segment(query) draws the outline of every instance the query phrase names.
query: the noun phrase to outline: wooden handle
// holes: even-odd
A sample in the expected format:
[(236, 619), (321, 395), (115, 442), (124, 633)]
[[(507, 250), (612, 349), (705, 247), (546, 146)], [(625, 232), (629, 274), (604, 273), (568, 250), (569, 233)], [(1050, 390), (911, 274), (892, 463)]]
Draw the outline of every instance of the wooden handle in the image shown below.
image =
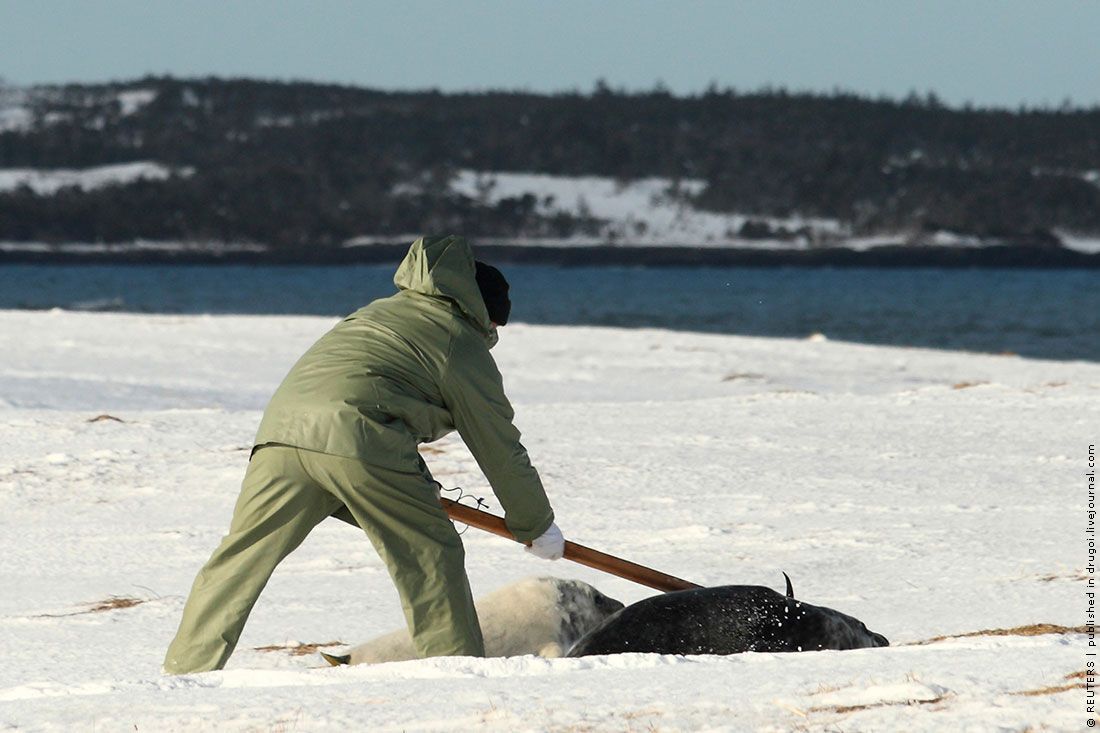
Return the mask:
[[(564, 558), (661, 591), (673, 591), (700, 588), (701, 586), (679, 578), (593, 549), (570, 541), (565, 541)], [(518, 542), (507, 528), (504, 519), (493, 514), (467, 506), (443, 497), (441, 501), (448, 515), (454, 520)]]

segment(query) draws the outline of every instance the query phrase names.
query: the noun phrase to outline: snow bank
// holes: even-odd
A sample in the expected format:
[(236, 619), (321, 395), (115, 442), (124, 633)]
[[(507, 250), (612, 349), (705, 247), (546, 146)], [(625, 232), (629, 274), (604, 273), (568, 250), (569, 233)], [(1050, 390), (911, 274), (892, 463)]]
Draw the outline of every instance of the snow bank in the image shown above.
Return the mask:
[[(545, 174), (459, 170), (450, 184), (450, 192), (474, 199), (483, 205), (494, 206), (505, 199), (532, 196), (535, 200), (535, 211), (544, 218), (562, 214), (583, 218), (593, 218), (602, 222), (598, 235), (579, 235), (568, 238), (506, 238), (500, 244), (533, 244), (551, 246), (586, 246), (618, 243), (637, 246), (676, 246), (707, 247), (732, 246), (771, 249), (806, 249), (813, 240), (835, 238), (847, 231), (839, 221), (831, 219), (794, 217), (786, 218), (708, 212), (696, 208), (691, 201), (706, 188), (706, 181), (691, 179), (677, 181), (655, 177), (626, 181), (596, 176), (561, 176)], [(764, 224), (776, 231), (785, 230), (792, 233), (789, 238), (744, 238), (741, 233), (743, 226), (750, 221), (758, 225)], [(383, 236), (367, 235), (348, 241), (350, 246), (388, 240)], [(396, 196), (420, 191), (418, 184), (403, 184), (394, 190)], [(482, 243), (493, 243), (492, 239), (478, 238)]]
[[(335, 650), (401, 624), (400, 606), (381, 561), (358, 532), (336, 521), (323, 523), (278, 570), (256, 607), (237, 652), (224, 672), (168, 678), (158, 670), (192, 578), (226, 528), (261, 409), (287, 368), (335, 320), (320, 318), (139, 316), (0, 311), (0, 572), (6, 583), (0, 598), (0, 728), (43, 730), (346, 729), (364, 730), (897, 730), (1080, 729), (1084, 723), (1084, 637), (1076, 634), (946, 636), (1044, 623), (1073, 627), (1084, 623), (1084, 452), (1100, 424), (1100, 365), (839, 343), (591, 328), (507, 326), (495, 353), (517, 409), (517, 418), (567, 537), (707, 585), (746, 583), (782, 588), (780, 569), (790, 573), (798, 597), (855, 615), (892, 640), (892, 648), (792, 655), (752, 654), (724, 658), (632, 655), (578, 659), (440, 659), (351, 668), (327, 668), (313, 650)], [(464, 538), (475, 595), (537, 573), (579, 578), (628, 603), (650, 591), (577, 565), (541, 562), (499, 538), (469, 529)], [(475, 463), (458, 440), (448, 437), (424, 456), (443, 484), (488, 493)]]
[(26, 130), (32, 126), (34, 117), (32, 111), (26, 107), (18, 106), (11, 106), (9, 107), (0, 107), (0, 133)]
[(19, 132), (32, 128), (34, 121), (34, 114), (30, 106), (32, 100), (30, 92), (25, 89), (7, 86), (0, 82), (0, 133), (9, 132)]
[(139, 111), (156, 99), (158, 92), (154, 89), (133, 89), (119, 92), (115, 95), (120, 107), (120, 113), (124, 116), (129, 116)]
[(1061, 231), (1056, 234), (1061, 240), (1065, 247), (1089, 254), (1095, 254), (1100, 253), (1100, 237), (1092, 236), (1081, 236)]
[(194, 173), (191, 168), (173, 169), (151, 161), (139, 161), (127, 163), (101, 166), (84, 169), (42, 169), (22, 168), (0, 169), (0, 193), (11, 191), (26, 185), (39, 195), (52, 195), (62, 188), (74, 186), (87, 191), (114, 185), (125, 185), (141, 180), (165, 180), (174, 175), (189, 176)]

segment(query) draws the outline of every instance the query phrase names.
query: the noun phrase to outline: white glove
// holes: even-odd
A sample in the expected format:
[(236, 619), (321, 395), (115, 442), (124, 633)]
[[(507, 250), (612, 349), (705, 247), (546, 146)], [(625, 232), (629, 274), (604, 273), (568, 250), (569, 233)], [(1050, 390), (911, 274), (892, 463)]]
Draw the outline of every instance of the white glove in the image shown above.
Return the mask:
[(556, 560), (562, 558), (564, 550), (565, 541), (562, 533), (555, 523), (552, 523), (546, 531), (525, 548), (525, 551), (545, 560)]

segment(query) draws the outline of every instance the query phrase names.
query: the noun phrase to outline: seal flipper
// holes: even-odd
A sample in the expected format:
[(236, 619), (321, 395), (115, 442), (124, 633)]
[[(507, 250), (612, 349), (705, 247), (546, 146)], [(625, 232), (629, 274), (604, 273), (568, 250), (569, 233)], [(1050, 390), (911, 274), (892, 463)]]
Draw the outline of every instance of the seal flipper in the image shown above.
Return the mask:
[(320, 652), (321, 656), (332, 666), (336, 666), (349, 665), (351, 657), (350, 655), (331, 655), (324, 652)]
[(786, 585), (786, 598), (793, 600), (794, 598), (793, 589), (791, 581), (789, 577), (786, 573), (781, 571), (785, 579)]

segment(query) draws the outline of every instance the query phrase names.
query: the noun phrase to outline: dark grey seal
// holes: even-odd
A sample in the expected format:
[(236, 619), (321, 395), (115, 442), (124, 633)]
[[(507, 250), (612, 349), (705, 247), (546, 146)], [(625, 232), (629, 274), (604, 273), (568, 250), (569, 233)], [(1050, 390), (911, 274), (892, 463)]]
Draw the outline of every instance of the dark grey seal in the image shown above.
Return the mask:
[(889, 646), (884, 636), (871, 631), (859, 620), (834, 610), (795, 600), (790, 582), (787, 577), (787, 596), (763, 586), (725, 586), (673, 592), (651, 597), (631, 605), (614, 614), (579, 640), (566, 656), (573, 657), (634, 652), (670, 654), (710, 654), (725, 655), (746, 652), (796, 652), (828, 649), (839, 650)]

